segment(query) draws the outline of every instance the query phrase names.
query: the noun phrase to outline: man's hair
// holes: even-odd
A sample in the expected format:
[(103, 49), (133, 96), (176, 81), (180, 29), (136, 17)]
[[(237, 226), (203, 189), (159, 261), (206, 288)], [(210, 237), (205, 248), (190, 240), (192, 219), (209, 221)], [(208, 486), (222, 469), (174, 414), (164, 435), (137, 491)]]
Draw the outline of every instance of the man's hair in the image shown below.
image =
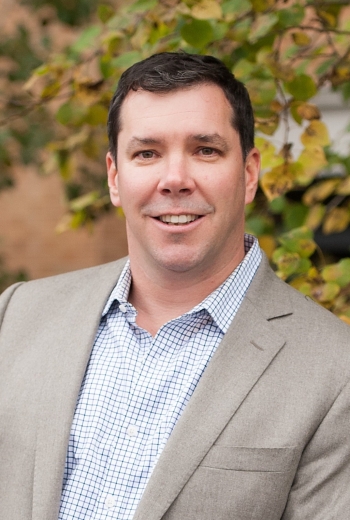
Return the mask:
[(135, 64), (126, 70), (122, 75), (110, 104), (108, 122), (109, 149), (115, 161), (117, 154), (117, 139), (121, 126), (120, 115), (122, 103), (130, 91), (143, 90), (156, 93), (165, 93), (203, 84), (214, 84), (220, 87), (223, 91), (232, 108), (232, 125), (239, 135), (243, 158), (245, 159), (250, 150), (254, 147), (254, 117), (249, 95), (244, 85), (236, 79), (223, 62), (211, 56), (203, 55), (187, 54), (183, 52), (175, 53), (164, 52), (152, 56)]

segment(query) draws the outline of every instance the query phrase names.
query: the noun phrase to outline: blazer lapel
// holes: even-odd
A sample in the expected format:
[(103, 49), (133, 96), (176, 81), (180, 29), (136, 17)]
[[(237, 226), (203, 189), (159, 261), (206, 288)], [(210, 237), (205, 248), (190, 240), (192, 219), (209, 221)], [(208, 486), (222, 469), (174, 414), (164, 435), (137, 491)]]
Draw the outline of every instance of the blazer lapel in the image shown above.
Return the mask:
[[(51, 318), (46, 335), (41, 338), (43, 357), (46, 361), (42, 369), (43, 387), (38, 409), (37, 440), (35, 458), (33, 500), (33, 520), (56, 520), (58, 515), (64, 466), (70, 429), (81, 384), (86, 368), (104, 305), (122, 269), (124, 262), (117, 262), (86, 273), (85, 280), (79, 275), (69, 283), (69, 297), (65, 297), (60, 284), (57, 296), (53, 290), (52, 296)], [(57, 313), (57, 320), (52, 316)], [(45, 324), (45, 316), (41, 316)]]
[[(265, 258), (259, 272), (256, 276), (229, 330), (223, 339), (203, 375), (193, 395), (167, 443), (154, 470), (135, 514), (133, 520), (160, 520), (186, 483), (257, 381), (285, 343), (284, 338), (275, 331), (268, 319), (285, 314), (290, 314), (291, 309), (283, 298), (284, 306), (265, 305), (266, 299), (273, 298), (273, 293), (281, 283), (269, 269)], [(264, 316), (259, 309), (263, 304)]]

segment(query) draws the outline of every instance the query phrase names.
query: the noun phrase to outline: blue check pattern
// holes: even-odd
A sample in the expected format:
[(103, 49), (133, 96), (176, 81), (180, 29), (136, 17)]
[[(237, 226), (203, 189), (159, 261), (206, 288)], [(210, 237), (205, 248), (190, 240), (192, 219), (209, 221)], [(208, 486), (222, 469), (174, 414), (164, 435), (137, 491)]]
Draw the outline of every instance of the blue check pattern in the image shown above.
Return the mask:
[(131, 520), (152, 472), (175, 425), (182, 413), (208, 363), (237, 312), (261, 260), (261, 252), (256, 239), (249, 235), (245, 235), (246, 257), (222, 285), (189, 312), (163, 325), (154, 337), (136, 325), (136, 309), (127, 302), (131, 280), (129, 262), (125, 267), (105, 306), (77, 404), (70, 436), (65, 468), (59, 520)]

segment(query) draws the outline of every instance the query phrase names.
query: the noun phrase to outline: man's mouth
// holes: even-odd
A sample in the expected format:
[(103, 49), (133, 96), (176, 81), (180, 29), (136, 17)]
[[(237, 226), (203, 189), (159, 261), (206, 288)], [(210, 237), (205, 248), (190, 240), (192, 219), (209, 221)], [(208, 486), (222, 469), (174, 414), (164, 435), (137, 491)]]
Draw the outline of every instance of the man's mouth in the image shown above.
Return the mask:
[(196, 220), (201, 217), (200, 216), (200, 215), (187, 214), (177, 215), (173, 215), (167, 214), (169, 215), (162, 215), (158, 217), (157, 218), (161, 221), (167, 224), (178, 225), (182, 225), (187, 224)]

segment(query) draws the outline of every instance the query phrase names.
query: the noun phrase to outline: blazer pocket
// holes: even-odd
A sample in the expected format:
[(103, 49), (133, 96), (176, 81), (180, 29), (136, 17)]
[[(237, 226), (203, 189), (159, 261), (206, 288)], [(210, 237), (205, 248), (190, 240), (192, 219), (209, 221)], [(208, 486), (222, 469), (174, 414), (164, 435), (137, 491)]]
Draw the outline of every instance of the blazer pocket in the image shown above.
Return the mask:
[(252, 472), (286, 472), (296, 467), (300, 457), (300, 450), (296, 447), (266, 448), (238, 447), (214, 445), (202, 461), (200, 466), (210, 468)]

